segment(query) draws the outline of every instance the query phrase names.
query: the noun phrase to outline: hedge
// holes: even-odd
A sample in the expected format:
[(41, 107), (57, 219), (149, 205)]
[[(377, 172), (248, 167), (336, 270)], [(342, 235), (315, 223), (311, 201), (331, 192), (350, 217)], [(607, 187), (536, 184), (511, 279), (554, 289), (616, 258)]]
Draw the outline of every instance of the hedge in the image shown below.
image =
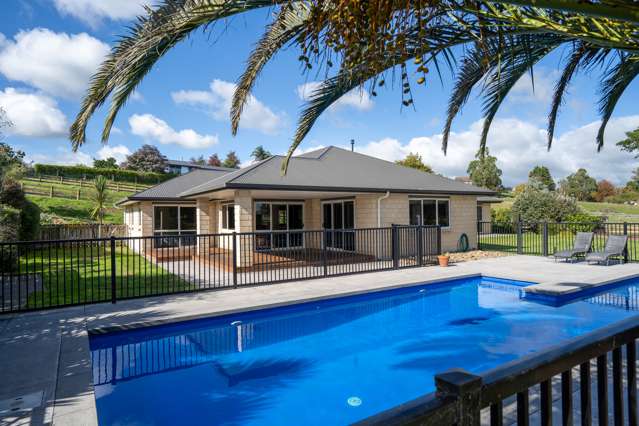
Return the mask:
[(73, 166), (68, 166), (48, 164), (34, 164), (34, 173), (37, 175), (51, 175), (82, 179), (82, 178), (93, 179), (98, 175), (102, 175), (110, 179), (113, 178), (118, 181), (145, 184), (156, 184), (177, 176), (174, 174), (165, 174), (146, 172), (140, 172), (131, 170), (119, 169), (98, 169), (91, 167), (79, 165)]

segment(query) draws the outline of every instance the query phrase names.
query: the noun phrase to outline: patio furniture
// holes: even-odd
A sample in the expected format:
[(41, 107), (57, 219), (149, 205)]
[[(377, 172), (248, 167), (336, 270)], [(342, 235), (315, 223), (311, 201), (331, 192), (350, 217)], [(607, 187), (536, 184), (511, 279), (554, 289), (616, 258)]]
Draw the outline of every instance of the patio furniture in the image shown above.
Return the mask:
[(593, 237), (593, 232), (577, 232), (572, 249), (565, 250), (554, 253), (554, 257), (555, 261), (558, 259), (564, 259), (567, 261), (575, 258), (581, 255), (586, 255), (590, 251), (592, 243)]
[(624, 254), (626, 247), (628, 237), (625, 235), (610, 235), (607, 240), (603, 251), (592, 252), (586, 255), (586, 261), (599, 263), (605, 261), (608, 266), (612, 257), (620, 257), (623, 264), (624, 260)]

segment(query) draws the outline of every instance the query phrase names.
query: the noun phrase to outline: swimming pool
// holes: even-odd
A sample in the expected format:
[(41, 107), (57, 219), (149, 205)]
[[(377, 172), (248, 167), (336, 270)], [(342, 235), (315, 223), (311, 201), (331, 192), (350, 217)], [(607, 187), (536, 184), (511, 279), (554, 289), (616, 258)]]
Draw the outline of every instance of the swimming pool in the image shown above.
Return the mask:
[(98, 418), (101, 425), (129, 424), (188, 425), (235, 424), (264, 425), (302, 424), (307, 425), (344, 424), (359, 420), (434, 390), (433, 375), (456, 366), (478, 374), (511, 360), (636, 314), (628, 300), (639, 294), (639, 279), (604, 288), (601, 293), (557, 307), (523, 300), (523, 286), (531, 284), (483, 277), (457, 280), (207, 319), (95, 336), (90, 341)]

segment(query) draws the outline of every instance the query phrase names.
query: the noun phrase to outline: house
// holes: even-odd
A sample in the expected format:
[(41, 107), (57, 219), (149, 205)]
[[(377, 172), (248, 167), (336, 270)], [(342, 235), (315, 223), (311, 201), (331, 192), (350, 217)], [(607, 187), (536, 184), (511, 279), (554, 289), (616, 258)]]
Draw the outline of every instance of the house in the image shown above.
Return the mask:
[(165, 171), (167, 173), (180, 175), (188, 173), (194, 170), (212, 170), (225, 171), (227, 172), (237, 170), (235, 169), (218, 166), (214, 166), (199, 164), (187, 161), (175, 160), (167, 160), (166, 163), (167, 165)]
[[(347, 229), (389, 227), (394, 224), (413, 225), (441, 225), (441, 248), (445, 251), (455, 250), (461, 235), (466, 233), (471, 248), (477, 245), (478, 198), (494, 195), (492, 191), (333, 146), (292, 157), (286, 175), (281, 175), (282, 156), (274, 156), (239, 170), (198, 169), (131, 196), (119, 203), (125, 210), (125, 222), (131, 236), (161, 236), (250, 232), (320, 230), (340, 231), (339, 236), (325, 242), (331, 248), (349, 251), (359, 250)], [(305, 248), (310, 243), (300, 234), (290, 232), (286, 234), (264, 234), (250, 249), (261, 250)], [(209, 250), (207, 246), (197, 250)]]

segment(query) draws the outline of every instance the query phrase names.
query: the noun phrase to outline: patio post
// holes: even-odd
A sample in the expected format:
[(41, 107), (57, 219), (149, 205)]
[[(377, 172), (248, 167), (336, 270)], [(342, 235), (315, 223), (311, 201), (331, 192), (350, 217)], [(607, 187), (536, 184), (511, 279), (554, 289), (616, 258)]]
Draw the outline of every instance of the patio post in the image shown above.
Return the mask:
[(443, 373), (435, 375), (436, 395), (442, 399), (451, 397), (455, 399), (457, 423), (458, 426), (480, 426), (480, 416), (482, 377), (478, 376), (461, 369), (453, 369)]

